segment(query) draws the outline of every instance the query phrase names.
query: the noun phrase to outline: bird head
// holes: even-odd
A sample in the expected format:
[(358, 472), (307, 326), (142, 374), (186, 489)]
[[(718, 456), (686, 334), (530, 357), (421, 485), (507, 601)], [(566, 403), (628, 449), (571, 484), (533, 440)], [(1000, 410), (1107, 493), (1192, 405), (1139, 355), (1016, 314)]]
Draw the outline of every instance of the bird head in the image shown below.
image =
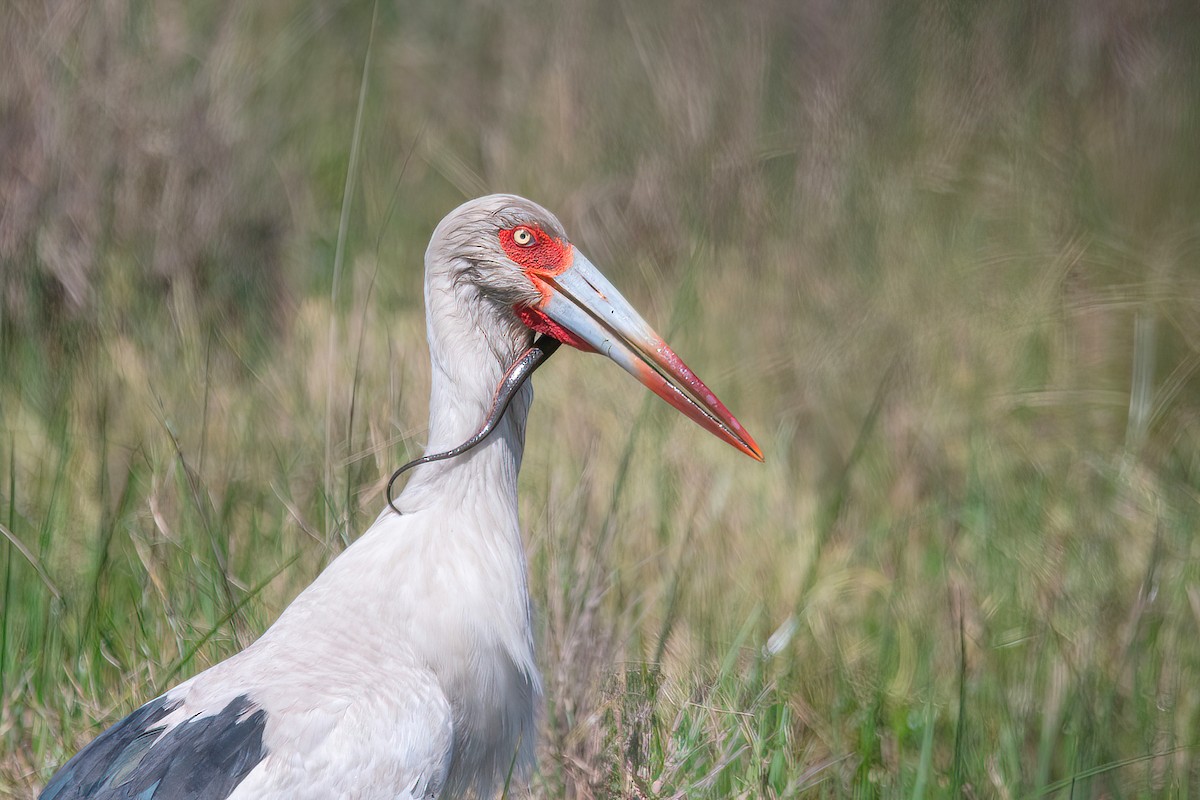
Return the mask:
[(662, 398), (711, 433), (756, 460), (764, 460), (759, 446), (725, 406), (601, 273), (570, 241), (557, 217), (537, 204), (514, 195), (492, 195), (467, 202), (451, 213), (437, 226), (427, 254), (427, 264), (450, 265), (450, 279), (456, 286), (473, 288), (500, 316), (518, 328), (547, 336), (582, 351), (599, 353), (611, 359)]

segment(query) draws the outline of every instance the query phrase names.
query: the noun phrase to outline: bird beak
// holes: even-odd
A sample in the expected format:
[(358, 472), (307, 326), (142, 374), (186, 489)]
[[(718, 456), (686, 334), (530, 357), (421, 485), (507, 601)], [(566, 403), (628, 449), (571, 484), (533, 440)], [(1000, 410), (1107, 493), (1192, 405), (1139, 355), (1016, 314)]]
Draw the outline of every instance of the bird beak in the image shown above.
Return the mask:
[(558, 273), (540, 272), (532, 275), (543, 296), (543, 302), (536, 309), (571, 335), (563, 340), (578, 347), (582, 343), (616, 362), (654, 392), (708, 431), (752, 458), (763, 462), (762, 452), (751, 436), (721, 402), (643, 319), (589, 260), (574, 247), (569, 265)]

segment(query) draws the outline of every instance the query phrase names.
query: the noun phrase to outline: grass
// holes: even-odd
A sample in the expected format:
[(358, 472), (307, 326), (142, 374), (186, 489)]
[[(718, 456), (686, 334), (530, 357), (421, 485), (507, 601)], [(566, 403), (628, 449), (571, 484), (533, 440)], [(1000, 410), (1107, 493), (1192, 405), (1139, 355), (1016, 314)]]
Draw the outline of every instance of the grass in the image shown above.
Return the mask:
[(526, 193), (559, 212), (576, 242), (662, 331), (759, 439), (767, 464), (737, 457), (598, 358), (566, 353), (537, 375), (521, 496), (547, 694), (534, 797), (1190, 797), (1200, 779), (1200, 495), (1200, 99), (1199, 18), (1186, 3), (1028, 6), (910, 2), (823, 7), (767, 3), (504, 5), (277, 3), (255, 10), (77, 1), (47, 9), (19, 1), (1, 11), (0, 321), (0, 796), (28, 797), (72, 751), (145, 699), (245, 646), (379, 512), (386, 475), (421, 446), (428, 386), (419, 268), (436, 220), (465, 197), (496, 189)]

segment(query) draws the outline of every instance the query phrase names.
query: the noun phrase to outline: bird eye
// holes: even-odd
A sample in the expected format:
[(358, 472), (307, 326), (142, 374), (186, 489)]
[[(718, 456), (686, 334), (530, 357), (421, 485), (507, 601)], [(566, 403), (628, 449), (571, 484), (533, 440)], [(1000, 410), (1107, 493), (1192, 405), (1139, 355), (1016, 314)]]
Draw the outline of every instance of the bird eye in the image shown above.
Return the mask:
[(519, 227), (514, 230), (512, 237), (513, 241), (519, 246), (524, 247), (529, 247), (535, 243), (535, 238), (532, 232), (527, 227)]

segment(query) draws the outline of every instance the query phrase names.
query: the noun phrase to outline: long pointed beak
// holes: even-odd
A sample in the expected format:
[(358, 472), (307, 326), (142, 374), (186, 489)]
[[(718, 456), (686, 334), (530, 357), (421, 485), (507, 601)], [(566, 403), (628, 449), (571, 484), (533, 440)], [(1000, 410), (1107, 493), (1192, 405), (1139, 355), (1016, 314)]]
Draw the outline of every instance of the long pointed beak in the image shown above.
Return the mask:
[(762, 451), (750, 435), (724, 405), (643, 319), (589, 260), (574, 247), (570, 266), (557, 274), (537, 274), (544, 299), (537, 310), (597, 351), (611, 358), (659, 396), (704, 428), (750, 457), (763, 462)]

